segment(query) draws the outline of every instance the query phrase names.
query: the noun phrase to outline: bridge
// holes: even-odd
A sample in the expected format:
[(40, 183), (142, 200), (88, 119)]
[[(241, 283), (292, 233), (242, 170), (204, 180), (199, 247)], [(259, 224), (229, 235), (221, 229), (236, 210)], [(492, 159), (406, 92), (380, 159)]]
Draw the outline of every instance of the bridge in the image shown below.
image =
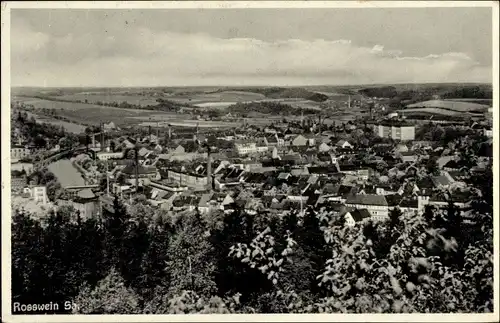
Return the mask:
[(91, 185), (85, 185), (71, 186), (67, 186), (63, 189), (70, 190), (79, 190), (88, 188), (92, 189), (93, 188), (99, 188), (99, 185), (97, 184), (93, 184)]

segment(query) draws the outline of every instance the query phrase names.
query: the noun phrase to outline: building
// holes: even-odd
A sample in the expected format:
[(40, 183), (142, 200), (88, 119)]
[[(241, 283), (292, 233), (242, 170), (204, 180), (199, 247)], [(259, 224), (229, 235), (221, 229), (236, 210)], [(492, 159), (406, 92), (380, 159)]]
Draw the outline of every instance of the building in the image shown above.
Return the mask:
[(123, 158), (123, 152), (108, 152), (102, 151), (104, 152), (98, 152), (97, 154), (97, 158), (100, 160), (119, 159)]
[(118, 130), (118, 126), (117, 128), (115, 124), (113, 124), (115, 123), (111, 121), (111, 122), (107, 123), (109, 124), (104, 124), (103, 127), (104, 131), (107, 131)]
[(337, 147), (343, 149), (352, 149), (353, 147), (348, 141), (344, 140), (339, 140), (336, 144)]
[(388, 204), (386, 199), (384, 195), (369, 194), (350, 195), (346, 200), (346, 206), (355, 208), (360, 209), (366, 209), (371, 213), (372, 219), (377, 220), (387, 220), (389, 215)]
[(483, 133), (485, 137), (486, 136), (492, 138), (493, 136), (493, 130), (491, 129), (485, 129), (487, 128), (483, 129)]
[(408, 151), (406, 152), (401, 152), (399, 155), (402, 161), (404, 162), (408, 162), (412, 163), (417, 161), (418, 157), (416, 153), (412, 151)]
[[(239, 155), (244, 155), (256, 153), (258, 152), (257, 144), (254, 142), (239, 142), (234, 144), (236, 151), (238, 154)], [(266, 150), (267, 152), (267, 148), (266, 146)]]
[(29, 156), (31, 152), (29, 148), (23, 146), (13, 145), (10, 150), (11, 154), (11, 158), (12, 160), (16, 160), (23, 159)]
[(271, 135), (266, 136), (266, 141), (268, 146), (273, 147), (280, 146), (284, 146), (285, 143), (284, 138), (282, 135), (276, 133)]
[(73, 195), (69, 198), (65, 199), (58, 199), (56, 203), (60, 206), (71, 206), (79, 213), (80, 217), (84, 220), (94, 217), (99, 213), (99, 207), (98, 198), (90, 189), (86, 188), (78, 191)]
[(32, 174), (34, 169), (34, 164), (32, 163), (28, 163), (14, 162), (12, 163), (11, 164), (11, 171), (18, 171), (23, 172), (23, 171), (28, 175)]
[(172, 180), (172, 182), (181, 186), (185, 186), (197, 190), (205, 190), (208, 184), (208, 178), (205, 176), (192, 173), (170, 170), (166, 171), (168, 175), (168, 179)]
[(344, 216), (345, 221), (346, 225), (350, 227), (354, 227), (356, 224), (363, 223), (367, 221), (371, 218), (371, 216), (370, 212), (366, 209), (356, 209), (351, 211), (347, 211)]
[(27, 187), (23, 189), (23, 193), (27, 194), (31, 195), (30, 196), (35, 202), (43, 204), (47, 204), (49, 200), (48, 199), (47, 195), (46, 188), (45, 186), (33, 186), (31, 187)]
[(375, 132), (379, 137), (386, 138), (390, 138), (394, 140), (406, 141), (410, 141), (415, 139), (415, 127), (416, 126), (398, 122), (384, 122), (386, 123), (376, 124), (375, 127)]
[(297, 147), (307, 146), (309, 143), (309, 142), (308, 138), (307, 138), (302, 135), (298, 135), (291, 141), (291, 145)]
[[(157, 171), (156, 167), (145, 167), (141, 165), (137, 165), (137, 173), (138, 177), (139, 185), (145, 185), (149, 184), (151, 180), (159, 179), (159, 175)], [(131, 184), (134, 183), (135, 185), (136, 167), (132, 164), (128, 164), (125, 168), (121, 170), (121, 173), (124, 177), (127, 182)]]
[[(11, 190), (13, 193), (16, 192), (22, 192), (23, 190), (27, 185), (27, 178), (26, 174), (14, 171), (13, 173), (12, 171), (11, 182)], [(13, 174), (16, 173), (18, 174)]]

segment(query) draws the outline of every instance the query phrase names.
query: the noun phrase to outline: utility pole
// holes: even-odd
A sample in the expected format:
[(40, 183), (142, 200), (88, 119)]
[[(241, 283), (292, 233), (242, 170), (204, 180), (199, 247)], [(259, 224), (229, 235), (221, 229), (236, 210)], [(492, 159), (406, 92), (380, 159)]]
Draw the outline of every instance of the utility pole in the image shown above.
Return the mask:
[(107, 186), (107, 195), (109, 198), (109, 165), (108, 167), (109, 160), (106, 160), (106, 170)]
[(138, 169), (139, 165), (138, 146), (138, 139), (134, 147), (135, 155), (135, 176), (136, 182), (135, 180), (136, 194), (136, 198), (138, 194), (139, 178)]

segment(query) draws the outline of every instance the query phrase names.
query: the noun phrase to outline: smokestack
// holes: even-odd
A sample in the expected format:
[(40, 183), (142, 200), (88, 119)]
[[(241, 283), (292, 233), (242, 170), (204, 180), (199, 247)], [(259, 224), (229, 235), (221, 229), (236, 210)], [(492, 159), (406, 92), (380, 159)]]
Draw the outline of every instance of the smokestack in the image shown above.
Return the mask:
[(301, 114), (301, 125), (303, 128), (304, 124), (304, 114), (302, 109)]
[(151, 125), (149, 125), (148, 128), (148, 134), (150, 140), (151, 138)]
[(103, 151), (104, 150), (105, 140), (104, 128), (103, 127), (104, 123), (100, 123), (101, 140), (101, 151)]
[(168, 138), (171, 139), (171, 127), (169, 123), (168, 126)]
[(348, 99), (348, 109), (352, 108), (351, 107), (351, 98), (349, 94)]

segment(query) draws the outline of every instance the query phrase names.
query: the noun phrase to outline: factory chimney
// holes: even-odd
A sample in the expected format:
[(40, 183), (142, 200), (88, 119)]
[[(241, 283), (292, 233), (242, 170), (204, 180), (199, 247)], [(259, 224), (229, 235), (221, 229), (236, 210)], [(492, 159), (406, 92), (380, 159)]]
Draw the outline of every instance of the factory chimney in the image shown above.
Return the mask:
[(101, 122), (100, 125), (101, 142), (101, 145), (100, 150), (103, 151), (104, 151), (105, 141), (104, 125), (105, 124)]

